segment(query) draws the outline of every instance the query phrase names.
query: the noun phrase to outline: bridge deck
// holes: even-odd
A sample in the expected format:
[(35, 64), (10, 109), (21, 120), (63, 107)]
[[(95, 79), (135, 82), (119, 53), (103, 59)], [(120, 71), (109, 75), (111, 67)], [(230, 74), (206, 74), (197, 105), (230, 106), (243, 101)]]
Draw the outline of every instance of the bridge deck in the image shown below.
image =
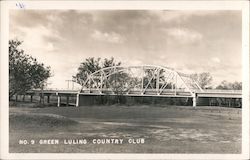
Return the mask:
[[(192, 98), (193, 100), (193, 106), (196, 106), (197, 98), (201, 97), (202, 98), (226, 98), (241, 99), (242, 97), (242, 92), (240, 91), (224, 90), (205, 90), (202, 92), (192, 92), (181, 90), (175, 90), (167, 89), (163, 90), (160, 92), (155, 89), (149, 89), (145, 90), (132, 90), (124, 92), (120, 92), (119, 96), (120, 95), (124, 96), (141, 97), (163, 97), (184, 98)], [(79, 106), (79, 99), (80, 95), (96, 95), (94, 96), (101, 95), (117, 95), (114, 91), (110, 90), (106, 90), (102, 89), (104, 90), (82, 90), (81, 92), (77, 90), (33, 90), (26, 92), (26, 94), (31, 96), (31, 102), (32, 100), (32, 96), (36, 95), (40, 96), (40, 102), (43, 96), (41, 96), (42, 94), (47, 98), (48, 104), (50, 100), (49, 96), (54, 96), (55, 99), (58, 107), (62, 104), (66, 104), (66, 106), (72, 105)], [(72, 100), (73, 97), (73, 102)]]
[[(130, 96), (150, 96), (155, 97), (153, 96), (164, 97), (194, 97), (195, 93), (197, 97), (218, 98), (242, 98), (242, 91), (240, 90), (205, 90), (202, 92), (195, 92), (192, 95), (189, 91), (179, 90), (175, 90), (167, 89), (163, 90), (160, 92), (155, 89), (148, 89), (143, 91), (141, 90), (132, 90), (124, 92), (119, 92), (118, 91), (119, 95)], [(28, 91), (27, 94), (55, 94), (69, 96), (74, 96), (78, 94), (83, 95), (118, 95), (114, 91), (106, 89), (107, 90), (98, 90), (94, 89), (96, 90), (83, 90), (80, 92), (77, 90), (36, 90)]]

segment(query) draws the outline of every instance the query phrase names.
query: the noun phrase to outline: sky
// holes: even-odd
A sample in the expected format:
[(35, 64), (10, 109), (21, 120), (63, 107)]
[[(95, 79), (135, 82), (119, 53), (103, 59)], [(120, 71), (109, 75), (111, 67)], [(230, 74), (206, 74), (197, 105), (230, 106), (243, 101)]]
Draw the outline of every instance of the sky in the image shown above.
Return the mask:
[(187, 11), (175, 10), (73, 10), (11, 10), (9, 19), (10, 23), (9, 29), (10, 35), (10, 39), (17, 39), (23, 41), (20, 47), (28, 54), (36, 58), (47, 66), (51, 67), (53, 76), (48, 80), (49, 84), (48, 88), (67, 88), (67, 80), (71, 79), (77, 73), (77, 69), (86, 58), (93, 57), (109, 58), (113, 56), (116, 61), (121, 61), (123, 65), (159, 65), (173, 68), (178, 71), (189, 74), (194, 73), (209, 72), (213, 78), (213, 86), (218, 85), (221, 81), (226, 80), (230, 82), (238, 81), (242, 81), (241, 28), (241, 11), (209, 11), (189, 10)]

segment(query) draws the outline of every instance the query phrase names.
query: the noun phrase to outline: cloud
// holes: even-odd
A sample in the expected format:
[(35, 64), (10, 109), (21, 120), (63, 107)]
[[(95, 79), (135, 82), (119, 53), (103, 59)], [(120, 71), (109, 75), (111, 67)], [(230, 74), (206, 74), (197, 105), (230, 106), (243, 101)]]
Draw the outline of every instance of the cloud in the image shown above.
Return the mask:
[(182, 43), (192, 43), (196, 42), (201, 41), (203, 37), (202, 34), (199, 33), (186, 28), (169, 28), (167, 29), (166, 30), (167, 34), (172, 37), (176, 40)]
[(160, 21), (165, 22), (175, 20), (178, 18), (182, 17), (184, 15), (179, 12), (173, 11), (167, 11), (161, 10), (163, 11), (153, 10), (152, 10), (148, 12), (150, 15), (154, 16), (160, 20)]
[(222, 61), (217, 57), (213, 57), (212, 56), (211, 61), (216, 63), (220, 63)]
[(30, 11), (22, 10), (13, 10), (10, 12), (10, 16), (11, 20), (10, 22), (11, 26), (17, 25), (22, 27), (26, 27), (33, 28), (42, 25), (46, 26), (48, 23), (47, 19), (48, 17), (51, 13), (50, 11), (45, 11), (29, 10)]
[(15, 35), (12, 31), (10, 34), (10, 37), (11, 39), (16, 38), (18, 38), (25, 41), (24, 45), (26, 45), (27, 49), (39, 49), (44, 47), (44, 45), (46, 45), (42, 37), (45, 35), (51, 35), (50, 31), (46, 28), (41, 26), (33, 28), (19, 27), (17, 32), (15, 32)]
[(208, 11), (186, 10), (187, 11), (167, 10), (161, 10), (163, 11), (155, 10), (152, 10), (148, 11), (149, 15), (153, 16), (163, 22), (169, 22), (178, 21), (176, 22), (180, 23), (189, 19), (189, 18), (197, 16), (197, 17), (201, 17), (208, 16), (212, 15), (212, 16), (218, 13), (219, 14), (222, 12), (220, 11), (211, 11), (213, 10)]
[(55, 48), (54, 47), (53, 43), (49, 43), (51, 42), (47, 43), (46, 50), (50, 51), (54, 51)]
[[(51, 67), (55, 74), (52, 79), (52, 83), (58, 83), (54, 86), (60, 86), (66, 84), (65, 80), (70, 78), (76, 72), (78, 65), (88, 57), (100, 57), (105, 58), (113, 56), (117, 61), (121, 61), (123, 65), (129, 65), (152, 64), (172, 67), (180, 71), (187, 72), (210, 72), (217, 77), (213, 79), (225, 79), (240, 80), (241, 66), (237, 68), (234, 67), (241, 64), (241, 11), (173, 11), (151, 10), (80, 10), (26, 10), (24, 11), (10, 11), (10, 38), (17, 38), (25, 42), (22, 46), (26, 53), (30, 54)], [(230, 71), (236, 70), (234, 75), (229, 76)]]
[(120, 34), (113, 32), (110, 33), (98, 31), (99, 30), (95, 30), (91, 35), (92, 38), (96, 40), (110, 43), (123, 43), (125, 40)]

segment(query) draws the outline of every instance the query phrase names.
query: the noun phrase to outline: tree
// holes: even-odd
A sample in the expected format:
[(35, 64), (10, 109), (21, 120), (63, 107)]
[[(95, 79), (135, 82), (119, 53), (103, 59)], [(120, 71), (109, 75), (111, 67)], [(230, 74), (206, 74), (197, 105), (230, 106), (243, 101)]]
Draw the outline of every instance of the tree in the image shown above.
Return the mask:
[[(149, 69), (144, 71), (143, 84), (143, 88), (147, 88), (146, 87), (151, 89), (155, 89), (156, 88), (157, 78), (158, 75), (156, 74), (159, 74), (159, 80), (163, 81), (163, 82), (165, 81), (165, 77), (164, 75), (165, 71), (162, 69), (158, 71), (159, 70)], [(162, 87), (163, 84), (161, 84), (163, 83), (159, 84), (159, 87)], [(170, 83), (168, 83), (166, 89), (169, 87)]]
[(115, 66), (120, 66), (121, 64), (121, 62), (116, 62), (118, 63), (115, 62), (114, 57), (112, 57), (109, 59), (105, 58), (102, 66), (103, 68)]
[(221, 82), (216, 88), (216, 89), (227, 90), (242, 90), (242, 82), (238, 82), (236, 81), (232, 83), (228, 82), (225, 80)]
[(42, 88), (44, 85), (46, 81), (51, 75), (50, 71), (50, 67), (45, 67), (43, 63), (39, 63), (36, 59), (29, 55), (24, 53), (24, 50), (18, 48), (22, 43), (21, 41), (17, 40), (10, 40), (9, 43), (9, 97), (11, 97), (16, 94), (24, 93), (29, 90), (32, 89)]
[(97, 58), (91, 57), (86, 59), (85, 60), (85, 61), (81, 63), (79, 67), (78, 66), (78, 71), (77, 73), (73, 78), (78, 84), (83, 85), (87, 78), (89, 74), (94, 73), (96, 71), (101, 70), (99, 69), (109, 67), (113, 66), (117, 66), (121, 65), (121, 62), (116, 63), (113, 57), (112, 57), (109, 59), (105, 58), (102, 63), (101, 58)]
[(208, 72), (204, 72), (199, 74), (195, 73), (197, 74), (192, 74), (191, 77), (194, 81), (195, 80), (202, 89), (211, 88), (211, 86), (210, 86), (213, 79), (210, 73)]
[(85, 81), (86, 80), (88, 75), (100, 69), (101, 68), (100, 63), (100, 58), (95, 59), (94, 57), (90, 57), (90, 58), (85, 59), (85, 61), (81, 63), (79, 67), (78, 66), (78, 71), (76, 75), (74, 76), (73, 77), (73, 78), (78, 84), (83, 85)]
[(128, 92), (131, 86), (130, 81), (130, 77), (127, 73), (123, 72), (119, 72), (114, 74), (109, 77), (110, 87), (116, 96), (117, 103), (120, 103), (122, 98), (122, 95), (124, 95), (124, 93)]
[(235, 90), (242, 90), (242, 82), (237, 82), (236, 80), (233, 84), (232, 82), (232, 89)]

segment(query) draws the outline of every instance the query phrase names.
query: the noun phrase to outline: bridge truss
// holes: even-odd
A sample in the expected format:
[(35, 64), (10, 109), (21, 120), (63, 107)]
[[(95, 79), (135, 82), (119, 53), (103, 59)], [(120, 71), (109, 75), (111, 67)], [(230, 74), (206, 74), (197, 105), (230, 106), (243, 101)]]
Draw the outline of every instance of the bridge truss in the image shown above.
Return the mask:
[(110, 94), (108, 95), (117, 94), (138, 96), (159, 96), (194, 97), (195, 92), (202, 92), (201, 88), (195, 80), (189, 75), (175, 71), (174, 69), (166, 67), (154, 65), (144, 65), (142, 66), (114, 66), (101, 69), (89, 75), (85, 81), (81, 90), (81, 94)]

